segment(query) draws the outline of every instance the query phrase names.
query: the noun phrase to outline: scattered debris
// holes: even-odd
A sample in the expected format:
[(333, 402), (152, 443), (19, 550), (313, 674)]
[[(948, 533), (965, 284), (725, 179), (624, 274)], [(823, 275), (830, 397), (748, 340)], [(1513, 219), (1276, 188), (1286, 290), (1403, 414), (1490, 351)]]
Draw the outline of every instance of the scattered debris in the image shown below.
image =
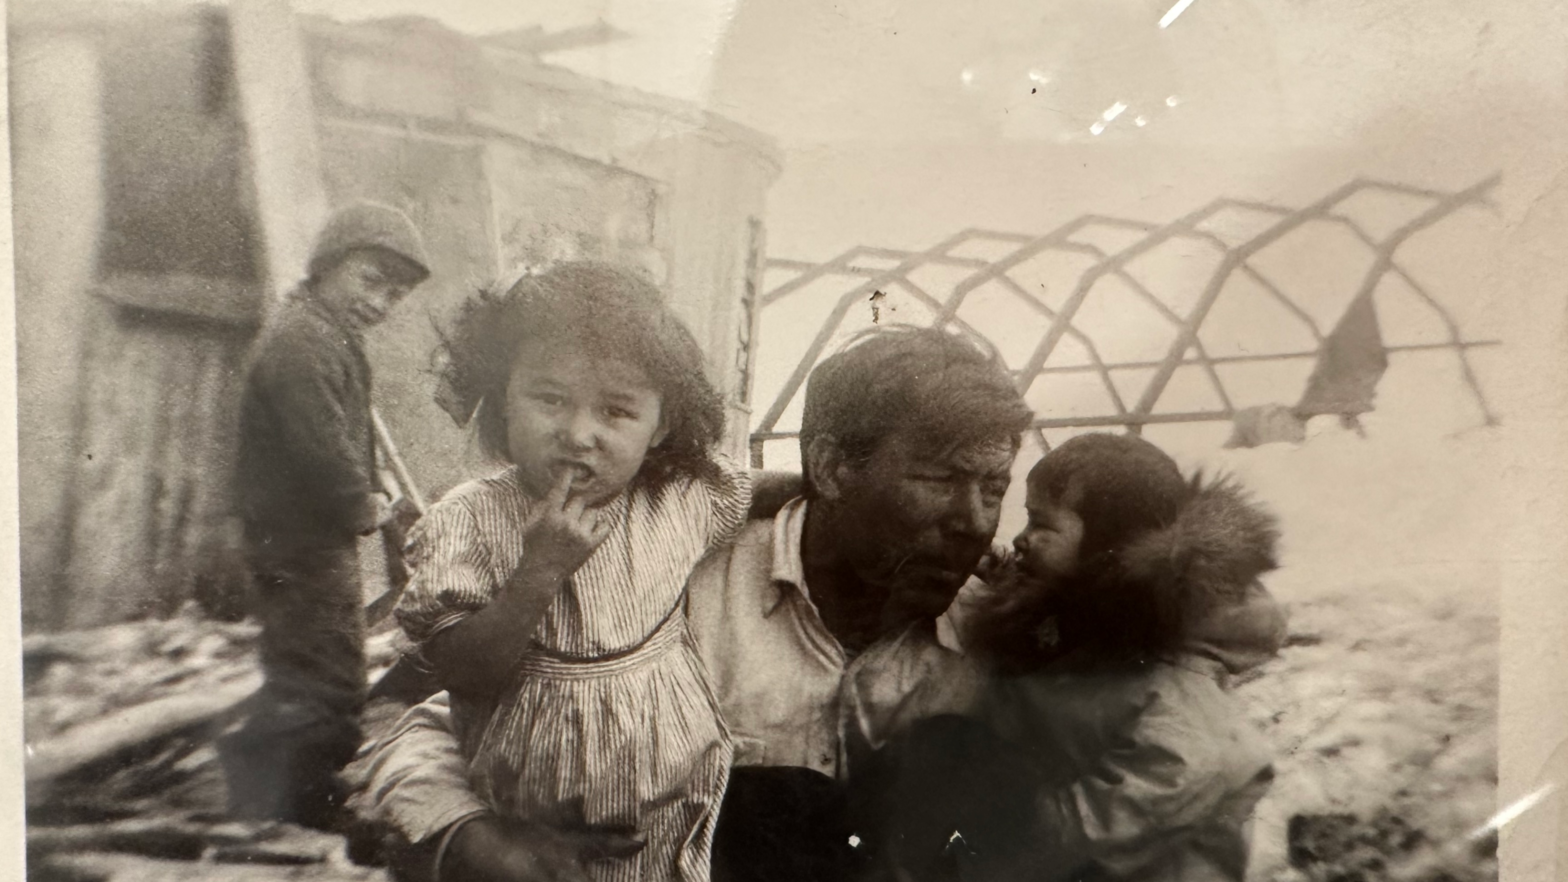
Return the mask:
[[(193, 609), (168, 620), (135, 622), (85, 631), (29, 636), (24, 642), (29, 880), (36, 882), (120, 882), (228, 879), (286, 879), (355, 882), (386, 879), (384, 872), (353, 865), (342, 838), (290, 825), (231, 821), (225, 815), (227, 793), (214, 739), (262, 681), (255, 657), (256, 626), (206, 620)], [(367, 649), (372, 676), (390, 666), (399, 650), (394, 630), (374, 635)]]
[[(1482, 882), (1496, 879), (1496, 836), (1468, 837), (1495, 811), (1498, 618), (1490, 600), (1476, 593), (1422, 585), (1358, 581), (1354, 587), (1291, 602), (1292, 634), (1279, 658), (1236, 689), (1252, 716), (1274, 742), (1277, 760), (1276, 784), (1257, 812), (1252, 878), (1258, 882), (1373, 882)], [(188, 616), (26, 640), (28, 770), (44, 769), (49, 775), (28, 780), (28, 846), (31, 882), (119, 882), (283, 878), (329, 882), (383, 882), (386, 870), (356, 866), (342, 838), (286, 825), (241, 824), (225, 819), (226, 790), (212, 740), (231, 701), (255, 683), (254, 628)], [(373, 636), (368, 654), (374, 672), (388, 667), (399, 652), (394, 630)], [(133, 734), (105, 736), (118, 720), (149, 720)], [(153, 724), (168, 710), (181, 712)]]

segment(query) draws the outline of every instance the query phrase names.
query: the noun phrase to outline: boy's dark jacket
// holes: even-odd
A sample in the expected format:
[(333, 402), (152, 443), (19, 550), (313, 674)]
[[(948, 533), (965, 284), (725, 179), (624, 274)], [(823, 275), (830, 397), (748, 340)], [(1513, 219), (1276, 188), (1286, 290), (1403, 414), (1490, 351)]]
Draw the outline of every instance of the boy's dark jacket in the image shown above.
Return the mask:
[(894, 738), (855, 777), (857, 812), (875, 847), (917, 879), (1011, 879), (1244, 880), (1252, 810), (1273, 779), (1269, 747), (1225, 688), (1230, 677), (1255, 668), (1275, 655), (1285, 637), (1286, 616), (1257, 579), (1275, 566), (1276, 524), (1232, 484), (1216, 482), (1200, 486), (1178, 521), (1125, 547), (1115, 564), (1116, 578), (1148, 580), (1161, 591), (1175, 592), (1192, 615), (1179, 651), (1157, 662), (1111, 663), (1072, 652), (1029, 674), (993, 678), (961, 715), (928, 717)]
[(371, 373), (359, 336), (303, 287), (289, 297), (252, 347), (241, 407), (236, 487), (240, 511), (251, 540), (284, 547), (353, 545), (356, 536), (375, 527), (375, 508), (371, 495), (378, 490), (370, 402)]

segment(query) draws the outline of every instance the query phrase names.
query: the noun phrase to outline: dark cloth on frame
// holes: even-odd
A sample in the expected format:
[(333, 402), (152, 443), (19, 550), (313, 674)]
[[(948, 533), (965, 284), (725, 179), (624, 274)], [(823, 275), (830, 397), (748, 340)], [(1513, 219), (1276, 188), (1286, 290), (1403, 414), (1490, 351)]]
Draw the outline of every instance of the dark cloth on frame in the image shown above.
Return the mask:
[(1353, 301), (1325, 340), (1300, 402), (1293, 409), (1302, 421), (1318, 415), (1331, 414), (1353, 416), (1371, 412), (1374, 408), (1376, 388), (1388, 367), (1388, 359), (1371, 291)]

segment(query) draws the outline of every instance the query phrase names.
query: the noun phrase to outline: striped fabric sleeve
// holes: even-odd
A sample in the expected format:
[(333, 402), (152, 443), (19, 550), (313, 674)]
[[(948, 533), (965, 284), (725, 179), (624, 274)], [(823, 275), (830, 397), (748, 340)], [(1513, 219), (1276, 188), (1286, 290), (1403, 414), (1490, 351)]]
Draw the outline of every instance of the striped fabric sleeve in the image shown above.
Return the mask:
[(397, 619), (410, 640), (422, 647), (437, 634), (488, 604), (498, 589), (491, 574), (489, 555), (475, 515), (461, 501), (454, 499), (432, 507), (411, 532), (405, 553), (410, 575), (409, 583), (396, 611)]
[(737, 465), (726, 457), (715, 457), (714, 462), (720, 468), (717, 479), (705, 482), (710, 508), (710, 522), (707, 549), (711, 549), (730, 543), (745, 525), (751, 504), (752, 487), (750, 470)]

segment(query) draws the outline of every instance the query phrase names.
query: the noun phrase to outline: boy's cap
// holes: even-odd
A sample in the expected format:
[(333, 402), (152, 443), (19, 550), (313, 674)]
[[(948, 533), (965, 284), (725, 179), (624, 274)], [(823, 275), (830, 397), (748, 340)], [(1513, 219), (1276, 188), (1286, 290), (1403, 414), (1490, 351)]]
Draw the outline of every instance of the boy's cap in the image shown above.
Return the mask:
[(420, 233), (408, 216), (393, 207), (369, 201), (359, 201), (336, 210), (317, 236), (310, 259), (311, 275), (349, 251), (362, 248), (382, 248), (410, 262), (417, 271), (416, 283), (430, 277), (429, 260)]

